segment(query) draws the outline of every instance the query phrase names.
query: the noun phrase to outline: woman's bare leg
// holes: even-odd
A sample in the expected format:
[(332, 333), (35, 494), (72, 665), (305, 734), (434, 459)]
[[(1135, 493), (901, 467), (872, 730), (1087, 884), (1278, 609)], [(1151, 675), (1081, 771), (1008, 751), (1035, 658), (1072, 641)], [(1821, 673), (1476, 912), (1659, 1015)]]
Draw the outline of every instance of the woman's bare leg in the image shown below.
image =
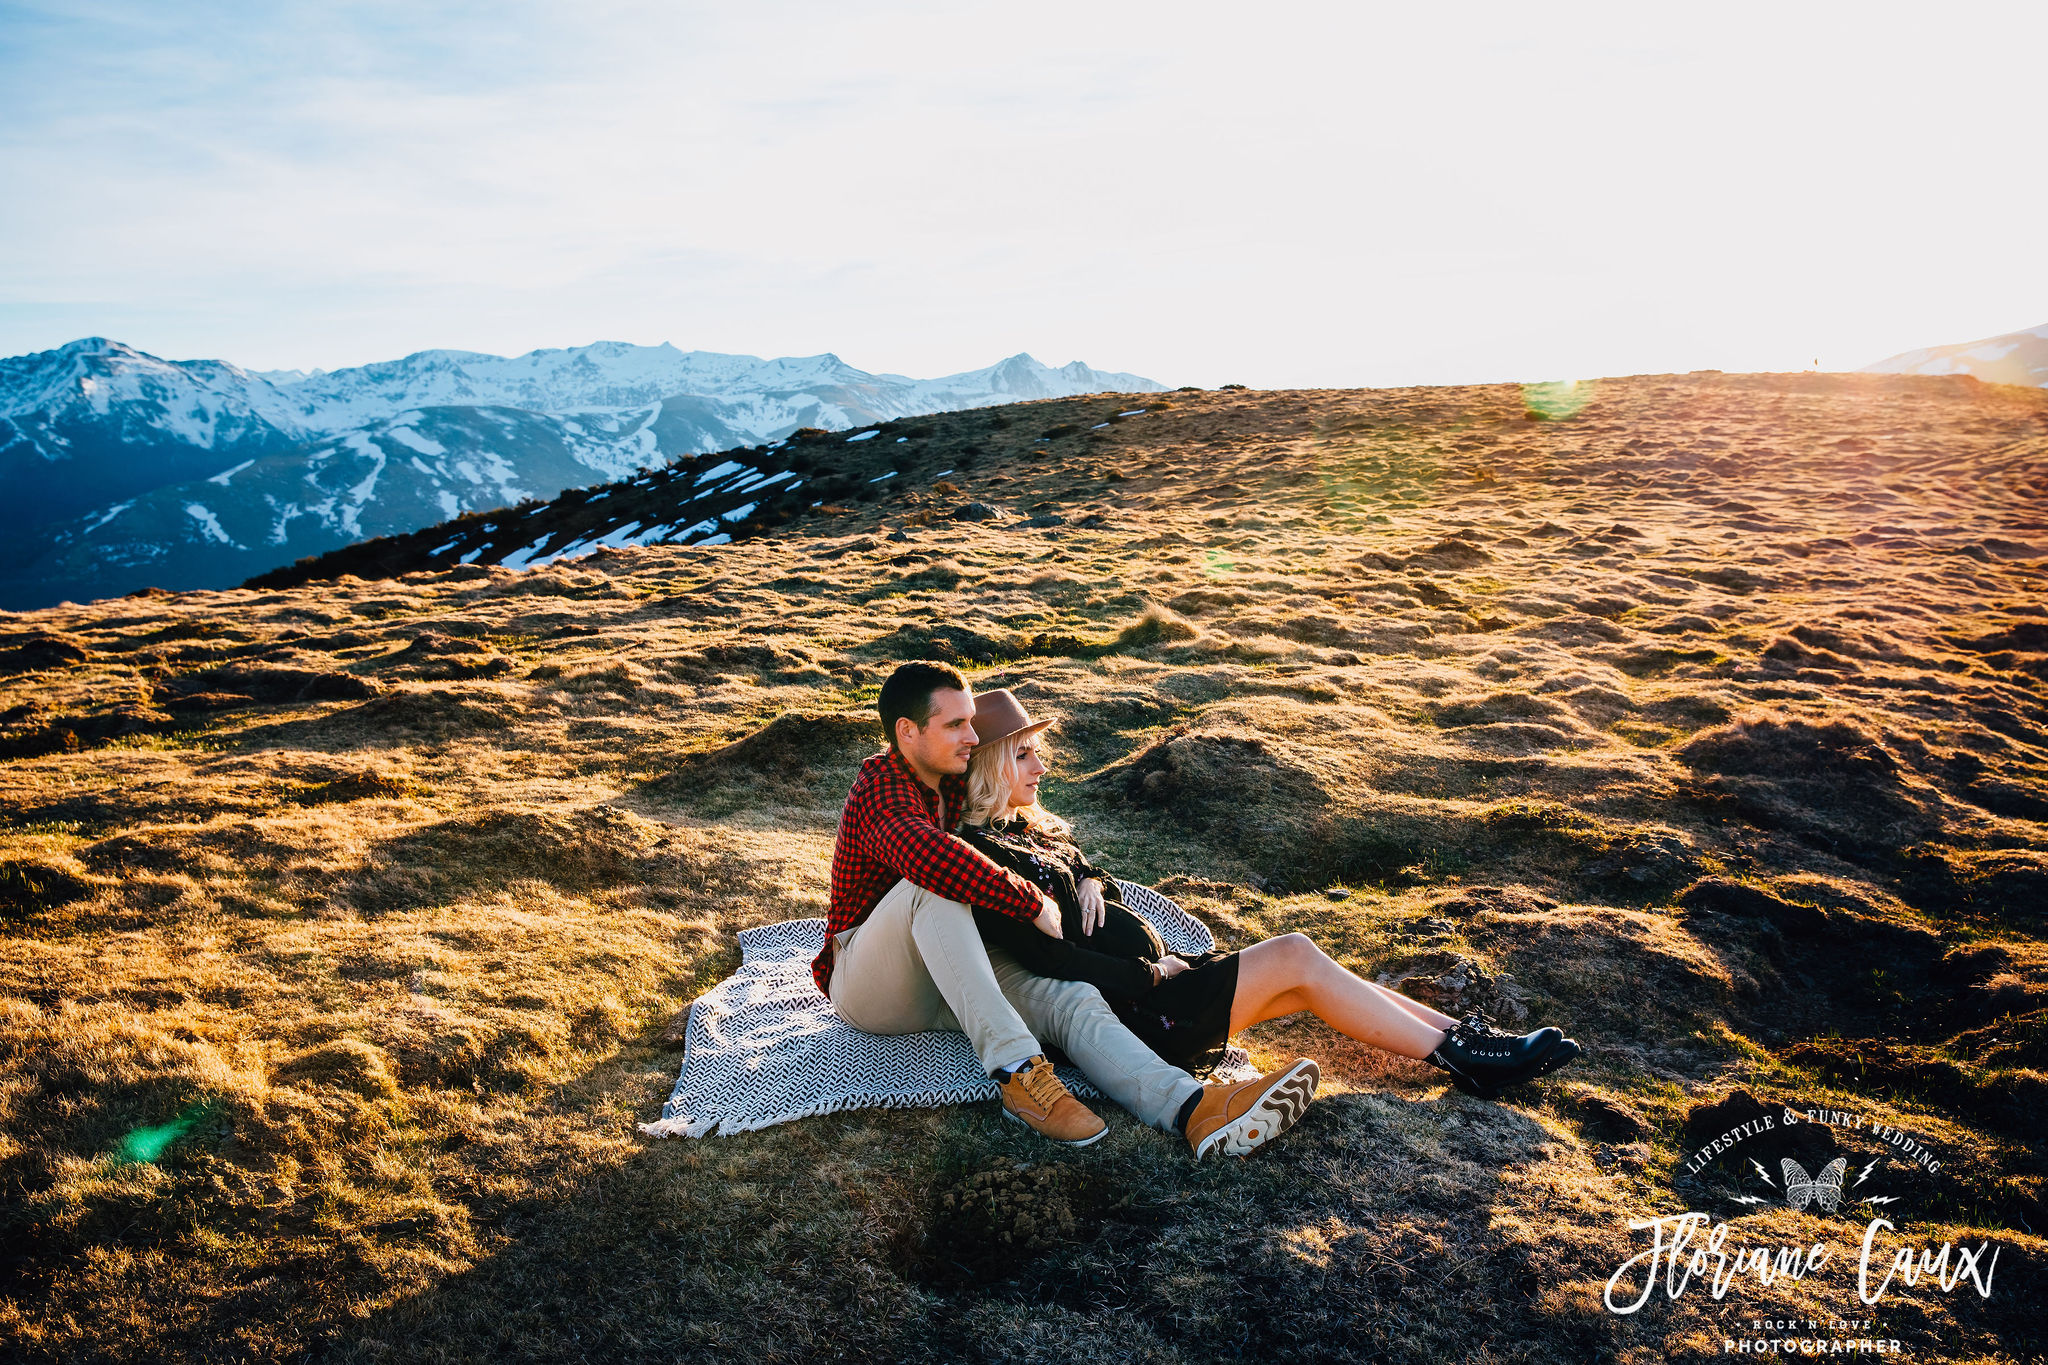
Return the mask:
[(1240, 953), (1238, 982), (1232, 1008), (1231, 1031), (1305, 1010), (1350, 1037), (1413, 1059), (1425, 1059), (1440, 1045), (1455, 1020), (1406, 997), (1358, 977), (1327, 956), (1304, 934), (1288, 934), (1253, 945)]

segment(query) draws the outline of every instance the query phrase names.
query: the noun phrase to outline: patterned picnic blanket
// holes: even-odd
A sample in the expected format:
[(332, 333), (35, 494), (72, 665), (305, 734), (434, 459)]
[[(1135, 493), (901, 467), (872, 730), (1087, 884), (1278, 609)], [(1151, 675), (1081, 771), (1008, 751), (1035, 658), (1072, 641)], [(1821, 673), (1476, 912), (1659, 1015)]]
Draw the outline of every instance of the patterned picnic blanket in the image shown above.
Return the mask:
[[(814, 1115), (864, 1108), (934, 1107), (997, 1098), (997, 1084), (983, 1071), (964, 1034), (952, 1031), (886, 1036), (864, 1033), (845, 1023), (815, 987), (809, 966), (823, 944), (825, 920), (814, 918), (767, 924), (739, 934), (743, 963), (735, 974), (698, 999), (689, 1013), (682, 1071), (658, 1122), (638, 1124), (639, 1131), (654, 1137), (732, 1135)], [(1120, 882), (1126, 906), (1152, 922), (1170, 952), (1189, 954), (1212, 951), (1216, 943), (1208, 928), (1170, 900), (1139, 884)], [(1077, 1069), (1061, 1065), (1060, 1077), (1077, 1096), (1100, 1098)], [(1216, 1074), (1233, 1076), (1249, 1068), (1244, 1051), (1232, 1047)]]

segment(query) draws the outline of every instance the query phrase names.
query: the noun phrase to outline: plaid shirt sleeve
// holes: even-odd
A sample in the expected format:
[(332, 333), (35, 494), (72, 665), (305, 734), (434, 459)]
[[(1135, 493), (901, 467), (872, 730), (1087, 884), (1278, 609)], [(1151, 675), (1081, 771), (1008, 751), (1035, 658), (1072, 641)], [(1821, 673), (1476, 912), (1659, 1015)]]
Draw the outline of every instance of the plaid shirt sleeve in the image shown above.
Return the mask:
[[(944, 897), (1022, 919), (1035, 918), (1041, 908), (1037, 890), (1029, 882), (996, 866), (979, 852), (938, 828), (928, 791), (892, 757), (879, 755), (865, 763), (842, 811), (834, 850), (825, 943), (813, 963), (813, 978), (821, 994), (828, 994), (837, 935), (860, 923), (897, 879), (906, 880)], [(955, 792), (949, 806), (957, 806), (961, 792)]]
[(1040, 891), (1023, 878), (1002, 868), (963, 841), (936, 828), (927, 812), (913, 795), (908, 803), (887, 795), (864, 829), (864, 853), (902, 878), (941, 897), (1025, 920), (1034, 919), (1041, 911)]

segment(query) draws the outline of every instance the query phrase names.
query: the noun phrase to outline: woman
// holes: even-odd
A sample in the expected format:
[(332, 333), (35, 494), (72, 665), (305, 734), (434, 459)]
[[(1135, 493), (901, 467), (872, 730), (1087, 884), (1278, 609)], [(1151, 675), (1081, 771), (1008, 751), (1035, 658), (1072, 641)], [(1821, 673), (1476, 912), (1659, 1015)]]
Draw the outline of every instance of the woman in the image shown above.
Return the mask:
[(1078, 849), (1065, 821), (1038, 806), (1037, 789), (1046, 770), (1040, 733), (1053, 721), (1034, 721), (1008, 690), (977, 695), (973, 724), (979, 740), (970, 764), (962, 837), (997, 863), (1039, 885), (1060, 909), (1029, 923), (991, 911), (974, 912), (985, 943), (1006, 950), (1028, 969), (1044, 977), (1091, 982), (1130, 1029), (1169, 1062), (1193, 1071), (1215, 1065), (1230, 1035), (1251, 1025), (1306, 1010), (1347, 1036), (1446, 1070), (1460, 1089), (1484, 1099), (1563, 1066), (1582, 1052), (1555, 1027), (1517, 1036), (1495, 1029), (1475, 1015), (1461, 1022), (1347, 971), (1302, 934), (1291, 933), (1230, 953), (1207, 953), (1190, 960), (1167, 953), (1153, 926), (1123, 905), (1117, 881)]

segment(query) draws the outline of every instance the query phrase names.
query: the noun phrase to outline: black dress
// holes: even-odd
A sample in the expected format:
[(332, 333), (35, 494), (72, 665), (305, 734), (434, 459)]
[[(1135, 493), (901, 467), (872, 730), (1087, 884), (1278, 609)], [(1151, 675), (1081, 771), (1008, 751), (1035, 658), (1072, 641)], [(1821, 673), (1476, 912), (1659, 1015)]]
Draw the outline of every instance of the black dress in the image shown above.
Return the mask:
[[(1055, 940), (1028, 922), (978, 907), (973, 915), (986, 945), (1002, 948), (1032, 973), (1054, 979), (1086, 981), (1098, 988), (1121, 1021), (1167, 1063), (1192, 1071), (1206, 1071), (1220, 1061), (1227, 1038), (1239, 967), (1237, 952), (1182, 955), (1189, 969), (1153, 986), (1150, 965), (1167, 952), (1152, 924), (1124, 906), (1116, 878), (1090, 861), (1070, 838), (1028, 827), (1020, 817), (979, 826), (963, 824), (956, 833), (991, 860), (1037, 884), (1061, 909), (1063, 937)], [(1078, 883), (1092, 877), (1102, 882), (1105, 918), (1092, 935), (1082, 935)]]

